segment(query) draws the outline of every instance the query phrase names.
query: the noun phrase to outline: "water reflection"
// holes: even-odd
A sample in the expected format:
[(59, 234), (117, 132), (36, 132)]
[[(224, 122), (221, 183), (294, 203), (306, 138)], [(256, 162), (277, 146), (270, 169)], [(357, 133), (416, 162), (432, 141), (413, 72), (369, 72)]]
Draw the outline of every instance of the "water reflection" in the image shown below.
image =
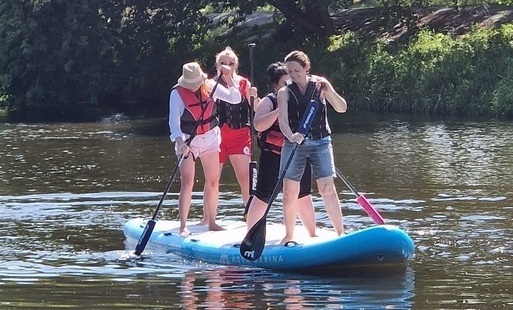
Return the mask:
[[(226, 304), (241, 308), (382, 308), (426, 309), (511, 308), (513, 297), (510, 287), (513, 274), (513, 226), (512, 221), (513, 125), (507, 122), (419, 121), (408, 119), (373, 118), (352, 120), (343, 116), (333, 138), (336, 165), (382, 214), (388, 223), (400, 226), (412, 236), (416, 245), (416, 256), (404, 273), (397, 275), (362, 277), (358, 275), (338, 278), (288, 274), (267, 271), (223, 268), (186, 261), (155, 251), (143, 260), (135, 260), (132, 253), (134, 246), (126, 246), (121, 226), (131, 217), (152, 216), (175, 160), (167, 135), (166, 122), (159, 120), (122, 121), (118, 123), (56, 124), (0, 124), (0, 308), (36, 308), (65, 307), (105, 309), (150, 308), (172, 309), (180, 305), (192, 308), (212, 308)], [(241, 220), (242, 211), (238, 185), (228, 169), (222, 180), (218, 215), (227, 220)], [(353, 194), (337, 181), (348, 231), (370, 226), (372, 222), (355, 202)], [(175, 182), (158, 218), (176, 219), (176, 202), (179, 185)], [(194, 193), (191, 217), (201, 217), (201, 183)], [(321, 200), (314, 198), (319, 226), (329, 225)], [(268, 216), (270, 220), (281, 220), (280, 197)]]
[(323, 278), (301, 275), (272, 273), (264, 270), (253, 270), (232, 268), (200, 269), (193, 269), (186, 272), (178, 288), (181, 299), (181, 307), (186, 309), (286, 309), (337, 308), (388, 309), (411, 309), (413, 303), (414, 279), (414, 274), (412, 269), (384, 277), (370, 275), (350, 278), (335, 278), (327, 277)]

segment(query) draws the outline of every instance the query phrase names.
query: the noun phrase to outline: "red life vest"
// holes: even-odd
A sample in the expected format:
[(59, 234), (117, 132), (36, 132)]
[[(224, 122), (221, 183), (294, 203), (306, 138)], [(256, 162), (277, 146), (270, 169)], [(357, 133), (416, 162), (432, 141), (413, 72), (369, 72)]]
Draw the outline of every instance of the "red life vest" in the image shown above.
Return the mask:
[(183, 132), (190, 135), (195, 131), (194, 135), (203, 134), (219, 125), (216, 113), (215, 101), (210, 97), (203, 99), (198, 98), (194, 92), (180, 86), (176, 86), (176, 89), (184, 104), (185, 108), (180, 120), (180, 127)]
[[(276, 154), (281, 154), (281, 151), (285, 138), (279, 127), (278, 119), (266, 130), (258, 133), (258, 144), (261, 149), (265, 151), (270, 151)], [(271, 101), (273, 105), (273, 110), (276, 110), (277, 106), (277, 99), (276, 94), (272, 93), (267, 95), (267, 96)]]

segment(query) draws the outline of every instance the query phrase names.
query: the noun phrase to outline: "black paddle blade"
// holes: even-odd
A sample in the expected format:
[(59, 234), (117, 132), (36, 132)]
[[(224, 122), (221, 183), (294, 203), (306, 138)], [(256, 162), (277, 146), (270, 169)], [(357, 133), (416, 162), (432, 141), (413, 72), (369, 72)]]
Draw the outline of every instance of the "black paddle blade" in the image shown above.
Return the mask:
[(155, 226), (156, 222), (154, 219), (150, 219), (152, 220), (149, 220), (145, 227), (142, 234), (137, 243), (134, 254), (136, 255), (140, 255), (144, 250), (150, 238)]
[(263, 217), (249, 230), (241, 244), (240, 248), (240, 252), (241, 256), (248, 260), (253, 261), (259, 259), (263, 251), (265, 245), (266, 235), (266, 219), (267, 218)]

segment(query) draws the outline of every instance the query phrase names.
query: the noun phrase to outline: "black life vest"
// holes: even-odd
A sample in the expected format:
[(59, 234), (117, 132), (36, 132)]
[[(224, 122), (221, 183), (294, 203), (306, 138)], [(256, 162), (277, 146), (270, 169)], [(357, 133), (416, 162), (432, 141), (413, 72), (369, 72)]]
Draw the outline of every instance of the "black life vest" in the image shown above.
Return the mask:
[[(289, 92), (288, 109), (289, 125), (293, 133), (296, 132), (301, 122), (302, 116), (314, 94), (315, 84), (312, 77), (308, 83), (304, 96), (301, 92), (296, 83), (292, 83), (287, 86)], [(327, 114), (326, 103), (320, 104), (310, 129), (306, 136), (312, 140), (319, 140), (330, 135), (331, 133), (327, 124)]]
[[(217, 100), (217, 112), (220, 126), (226, 123), (230, 129), (238, 129), (249, 126), (250, 105), (248, 100), (249, 99), (245, 97), (248, 80), (243, 77), (239, 83), (239, 90), (242, 96), (241, 102), (237, 104), (232, 104), (228, 102), (220, 100)], [(224, 81), (220, 81), (221, 84), (225, 85)]]
[[(269, 128), (264, 131), (258, 133), (258, 144), (261, 150), (270, 151), (277, 154), (281, 154), (281, 150), (285, 139), (283, 134), (280, 129), (278, 120), (276, 120)], [(277, 99), (276, 94), (272, 93), (267, 95), (267, 96), (271, 101), (273, 105), (273, 110), (277, 110)]]
[(196, 130), (195, 135), (203, 134), (217, 126), (219, 122), (215, 110), (215, 103), (211, 97), (203, 99), (198, 98), (195, 93), (187, 89), (177, 85), (172, 89), (176, 89), (184, 104), (185, 108), (180, 120), (180, 127), (183, 133), (193, 135), (194, 130)]

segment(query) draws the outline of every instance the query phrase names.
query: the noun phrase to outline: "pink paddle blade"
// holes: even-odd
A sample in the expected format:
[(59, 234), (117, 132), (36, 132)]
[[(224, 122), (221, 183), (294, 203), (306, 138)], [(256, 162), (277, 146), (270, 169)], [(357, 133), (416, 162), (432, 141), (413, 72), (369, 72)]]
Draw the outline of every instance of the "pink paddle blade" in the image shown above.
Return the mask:
[(383, 218), (382, 217), (377, 211), (363, 195), (359, 195), (356, 200), (358, 203), (367, 213), (373, 220), (375, 223), (381, 225), (385, 223)]

